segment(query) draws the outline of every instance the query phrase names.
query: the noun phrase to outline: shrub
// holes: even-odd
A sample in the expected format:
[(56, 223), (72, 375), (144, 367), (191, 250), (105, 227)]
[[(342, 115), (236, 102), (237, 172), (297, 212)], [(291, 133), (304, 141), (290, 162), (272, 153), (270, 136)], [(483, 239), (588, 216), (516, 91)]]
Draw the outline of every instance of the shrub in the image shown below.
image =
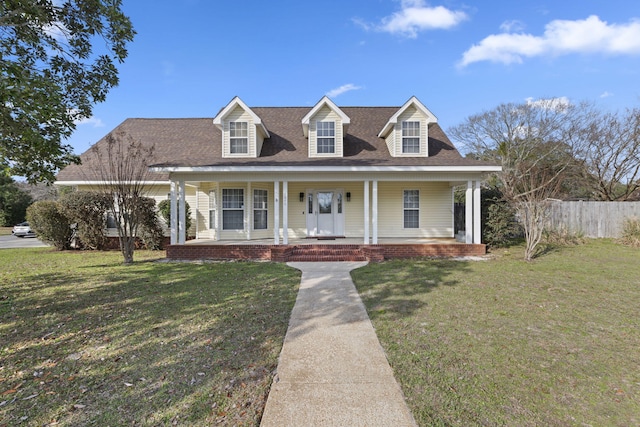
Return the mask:
[(139, 232), (139, 237), (144, 246), (148, 249), (153, 250), (158, 250), (162, 249), (164, 236), (162, 224), (161, 226), (156, 210), (155, 199), (146, 197), (144, 197), (139, 199), (140, 205), (138, 208), (141, 212), (142, 216)]
[(634, 247), (640, 247), (640, 219), (636, 217), (630, 217), (624, 219), (622, 231), (622, 236), (620, 240), (623, 244)]
[(77, 235), (81, 247), (88, 249), (94, 249), (101, 250), (106, 249), (109, 240), (105, 234), (106, 222), (106, 212), (109, 206), (109, 200), (107, 195), (103, 193), (84, 191), (65, 193), (59, 200), (59, 202), (65, 214), (69, 219), (71, 223), (77, 224)]
[[(161, 201), (158, 205), (158, 209), (160, 214), (164, 221), (165, 221), (166, 225), (170, 227), (171, 221), (171, 205), (170, 200), (166, 199)], [(185, 200), (185, 211), (186, 225), (187, 235), (191, 225), (191, 213), (189, 204)]]
[(488, 206), (486, 223), (484, 229), (484, 240), (490, 247), (499, 247), (508, 246), (513, 240), (522, 235), (522, 227), (516, 220), (514, 211), (505, 201), (494, 201), (494, 203)]
[(29, 222), (30, 226), (42, 240), (51, 244), (58, 250), (70, 249), (73, 232), (70, 225), (70, 221), (57, 201), (44, 201), (34, 202), (27, 210), (26, 215)]
[(553, 230), (545, 229), (543, 236), (544, 243), (549, 245), (556, 246), (573, 246), (582, 244), (586, 242), (583, 232), (573, 232), (569, 230), (564, 226), (561, 227)]

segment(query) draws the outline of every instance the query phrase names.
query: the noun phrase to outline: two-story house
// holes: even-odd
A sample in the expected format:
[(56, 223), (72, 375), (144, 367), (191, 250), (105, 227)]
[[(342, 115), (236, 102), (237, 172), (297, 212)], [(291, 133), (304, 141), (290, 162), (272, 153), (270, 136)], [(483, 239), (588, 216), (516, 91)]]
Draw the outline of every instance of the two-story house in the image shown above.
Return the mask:
[[(499, 171), (499, 166), (462, 157), (441, 129), (435, 115), (413, 96), (401, 107), (339, 107), (325, 95), (314, 107), (249, 107), (237, 96), (212, 119), (128, 119), (114, 129), (155, 148), (154, 157), (148, 161), (154, 177), (148, 182), (148, 194), (158, 199), (172, 198), (171, 244), (168, 257), (259, 258), (286, 259), (295, 246), (329, 240), (367, 250), (368, 258), (384, 257), (484, 253), (480, 229), (480, 183), (488, 173)], [(464, 244), (456, 244), (454, 237), (454, 187), (464, 186), (466, 193), (466, 216)], [(81, 166), (70, 165), (59, 173), (57, 184), (90, 187), (80, 169), (92, 167), (89, 160)], [(193, 217), (191, 230), (184, 230), (185, 201), (189, 203)], [(196, 238), (187, 242), (187, 234)]]

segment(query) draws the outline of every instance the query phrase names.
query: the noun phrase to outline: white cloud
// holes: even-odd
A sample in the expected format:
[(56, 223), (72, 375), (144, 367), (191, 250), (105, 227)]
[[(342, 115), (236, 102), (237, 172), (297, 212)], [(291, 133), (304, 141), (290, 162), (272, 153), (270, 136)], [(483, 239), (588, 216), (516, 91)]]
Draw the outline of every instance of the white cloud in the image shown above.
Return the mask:
[(420, 31), (439, 29), (449, 29), (459, 24), (468, 18), (467, 14), (461, 11), (454, 11), (442, 6), (430, 7), (425, 4), (424, 0), (401, 0), (401, 9), (393, 14), (382, 19), (380, 24), (370, 24), (359, 19), (354, 19), (352, 21), (366, 30), (373, 30), (397, 34), (411, 38), (416, 38)]
[(360, 89), (362, 88), (361, 86), (357, 86), (351, 83), (340, 86), (340, 87), (331, 90), (326, 93), (326, 95), (330, 98), (336, 97), (346, 92)]
[(91, 116), (93, 117), (76, 120), (73, 122), (77, 125), (86, 125), (84, 124), (92, 125), (92, 127), (97, 128), (103, 127), (105, 126), (104, 122), (100, 119), (93, 116)]
[(600, 98), (607, 98), (613, 96), (614, 96), (614, 94), (610, 92), (607, 91), (603, 92), (600, 96)]
[[(562, 55), (574, 53), (630, 54), (640, 54), (640, 21), (633, 20), (626, 24), (610, 24), (593, 15), (583, 20), (555, 20), (546, 25), (545, 30), (542, 36), (520, 33), (506, 33), (489, 36), (465, 51), (459, 65), (463, 67), (475, 62), (488, 61), (507, 64), (514, 63), (522, 63), (524, 58), (546, 55)], [(510, 28), (503, 23), (502, 29)]]

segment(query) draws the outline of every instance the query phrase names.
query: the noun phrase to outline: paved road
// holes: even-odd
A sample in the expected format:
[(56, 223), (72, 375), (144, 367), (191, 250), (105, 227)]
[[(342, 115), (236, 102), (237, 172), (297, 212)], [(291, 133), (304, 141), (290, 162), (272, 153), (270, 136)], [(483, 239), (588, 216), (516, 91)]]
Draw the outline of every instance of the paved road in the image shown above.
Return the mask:
[(42, 242), (38, 239), (34, 237), (26, 237), (22, 238), (16, 237), (12, 235), (4, 235), (0, 237), (0, 249), (17, 248), (47, 247), (47, 245)]

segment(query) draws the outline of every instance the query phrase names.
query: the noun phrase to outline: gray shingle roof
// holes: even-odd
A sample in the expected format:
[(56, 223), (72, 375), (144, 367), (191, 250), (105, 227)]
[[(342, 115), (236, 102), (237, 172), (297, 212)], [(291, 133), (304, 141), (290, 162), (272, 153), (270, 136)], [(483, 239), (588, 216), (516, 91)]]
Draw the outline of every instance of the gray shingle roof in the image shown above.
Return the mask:
[[(437, 123), (429, 126), (429, 157), (391, 157), (384, 140), (377, 136), (389, 119), (398, 111), (399, 107), (340, 107), (352, 120), (344, 140), (344, 158), (308, 158), (308, 141), (303, 134), (301, 120), (310, 111), (311, 107), (254, 107), (253, 111), (261, 118), (271, 137), (265, 140), (259, 158), (222, 158), (222, 133), (213, 123), (213, 118), (155, 119), (127, 119), (115, 129), (114, 133), (123, 132), (146, 145), (155, 145), (153, 158), (149, 160), (149, 165), (197, 167), (210, 166), (273, 166), (275, 170), (279, 166), (386, 166), (490, 166), (490, 164), (462, 157)], [(70, 165), (58, 173), (58, 181), (79, 181), (87, 179), (88, 171), (97, 167), (85, 151), (81, 156), (82, 166)], [(167, 173), (154, 173), (150, 179), (159, 180), (168, 180)], [(97, 142), (97, 147), (104, 145), (105, 137)]]

